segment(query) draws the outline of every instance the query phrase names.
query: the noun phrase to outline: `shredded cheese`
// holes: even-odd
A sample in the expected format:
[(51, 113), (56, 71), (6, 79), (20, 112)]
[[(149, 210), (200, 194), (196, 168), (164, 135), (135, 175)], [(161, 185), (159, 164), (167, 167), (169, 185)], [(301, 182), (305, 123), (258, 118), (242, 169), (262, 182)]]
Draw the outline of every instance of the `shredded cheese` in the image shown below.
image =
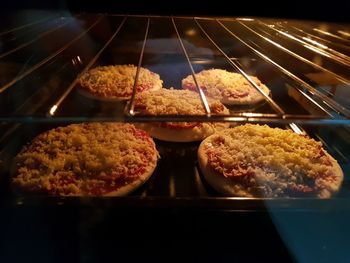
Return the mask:
[[(150, 91), (141, 93), (136, 95), (135, 104), (135, 108), (139, 113), (147, 115), (205, 115), (205, 111), (202, 103), (200, 98), (198, 94), (192, 91), (187, 90), (165, 89), (159, 89), (161, 90)], [(220, 101), (208, 98), (209, 107), (214, 114), (229, 114), (229, 110), (222, 105)]]
[[(64, 127), (60, 127), (41, 134), (37, 137), (16, 156), (15, 161), (16, 169), (13, 181), (15, 185), (30, 191), (37, 191), (57, 195), (90, 195), (94, 189), (88, 189), (93, 181), (98, 184), (110, 187), (121, 179), (126, 183), (133, 181), (150, 165), (155, 165), (158, 156), (153, 140), (144, 132), (129, 124), (109, 123), (88, 123), (84, 124), (75, 124)], [(98, 191), (104, 193), (103, 188)]]
[[(252, 193), (252, 195), (261, 195), (269, 197), (292, 195), (321, 193), (325, 189), (330, 190), (334, 189), (334, 185), (342, 181), (336, 178), (343, 175), (336, 173), (335, 166), (336, 161), (322, 149), (321, 143), (303, 135), (299, 135), (288, 130), (257, 125), (246, 124), (246, 125), (224, 130), (212, 136), (206, 142), (205, 148), (210, 167), (223, 176), (232, 180), (245, 186), (247, 191)], [(337, 184), (336, 188), (340, 188)]]
[[(233, 102), (237, 101), (240, 103), (248, 103), (263, 99), (263, 95), (258, 91), (245, 79), (243, 75), (236, 73), (220, 69), (211, 69), (209, 70), (204, 70), (196, 74), (195, 75), (197, 81), (199, 86), (210, 96), (216, 99), (223, 101), (228, 101)], [(196, 91), (195, 83), (191, 74), (182, 80), (182, 86), (184, 89), (188, 89)], [(270, 92), (268, 88), (261, 83), (259, 79), (253, 76), (250, 76), (253, 81), (268, 95)]]
[[(117, 65), (113, 66), (99, 66), (88, 71), (79, 77), (79, 81), (81, 88), (95, 96), (106, 98), (130, 98), (133, 89), (137, 68), (133, 65)], [(158, 74), (152, 72), (147, 69), (141, 67), (139, 73), (137, 85), (137, 91), (141, 92), (142, 91), (162, 88), (162, 83), (163, 83)]]

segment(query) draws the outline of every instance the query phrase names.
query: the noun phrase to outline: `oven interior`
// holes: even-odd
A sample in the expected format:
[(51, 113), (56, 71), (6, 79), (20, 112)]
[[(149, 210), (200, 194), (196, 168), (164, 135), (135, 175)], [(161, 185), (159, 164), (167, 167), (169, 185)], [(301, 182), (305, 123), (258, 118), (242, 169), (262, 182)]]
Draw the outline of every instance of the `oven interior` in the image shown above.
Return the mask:
[[(234, 222), (241, 222), (236, 218), (244, 217), (241, 212), (256, 213), (260, 219), (258, 225), (284, 211), (302, 212), (319, 213), (323, 215), (349, 213), (350, 131), (350, 25), (307, 21), (252, 18), (178, 17), (162, 16), (51, 13), (47, 15), (24, 20), (19, 19), (1, 24), (0, 33), (0, 173), (0, 194), (2, 206), (11, 211), (19, 207), (27, 212), (45, 208), (50, 218), (57, 216), (56, 211), (64, 208), (77, 215), (76, 208), (89, 207), (104, 215), (101, 208), (117, 216), (111, 208), (123, 211), (153, 209), (167, 210), (169, 219), (180, 209), (188, 211), (212, 211), (215, 215), (204, 215), (215, 222), (230, 210), (236, 212)], [(223, 197), (216, 193), (203, 179), (197, 166), (197, 150), (199, 143), (173, 143), (156, 140), (157, 148), (161, 156), (154, 174), (144, 186), (129, 196), (114, 198), (82, 198), (17, 195), (11, 190), (10, 177), (11, 161), (23, 146), (41, 132), (55, 127), (72, 123), (96, 121), (140, 122), (159, 121), (224, 121), (234, 124), (255, 123), (290, 129), (297, 133), (304, 133), (321, 142), (325, 148), (340, 164), (344, 172), (344, 181), (339, 193), (327, 201), (309, 198), (266, 199)], [(181, 78), (204, 69), (219, 68), (257, 76), (272, 92), (272, 96), (262, 103), (247, 107), (230, 107), (230, 116), (210, 116), (209, 112), (202, 116), (140, 116), (130, 111), (133, 100), (129, 103), (103, 102), (81, 96), (76, 89), (78, 75), (98, 65), (131, 64), (147, 68), (159, 74), (165, 88), (181, 89)], [(90, 211), (90, 220), (101, 220)], [(191, 220), (200, 222), (200, 217), (197, 213)], [(206, 228), (199, 224), (198, 232)], [(157, 223), (162, 215), (159, 211)], [(83, 217), (83, 211), (77, 217)]]

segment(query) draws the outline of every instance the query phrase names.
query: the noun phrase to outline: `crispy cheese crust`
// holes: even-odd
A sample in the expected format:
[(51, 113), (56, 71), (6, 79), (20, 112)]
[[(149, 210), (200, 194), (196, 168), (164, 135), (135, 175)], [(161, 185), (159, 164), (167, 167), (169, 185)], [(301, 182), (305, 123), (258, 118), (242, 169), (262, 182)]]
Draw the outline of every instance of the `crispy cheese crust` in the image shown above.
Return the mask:
[[(254, 104), (264, 100), (264, 96), (257, 90), (245, 79), (243, 75), (236, 73), (220, 69), (211, 69), (209, 70), (204, 70), (196, 74), (195, 75), (198, 84), (208, 96), (210, 96), (221, 101), (222, 103), (230, 105), (237, 105)], [(190, 75), (182, 80), (182, 88), (197, 91), (192, 75)], [(253, 76), (250, 76), (253, 81), (268, 95), (270, 94), (270, 90), (264, 85), (263, 85), (259, 79)]]
[(24, 147), (14, 160), (12, 181), (16, 189), (26, 192), (34, 192), (52, 195), (66, 196), (124, 195), (135, 189), (142, 184), (150, 177), (156, 166), (158, 155), (153, 141), (146, 132), (140, 130), (129, 124), (111, 123), (85, 123), (81, 124), (74, 124), (64, 127), (60, 127), (41, 134), (34, 139), (29, 145)]
[[(205, 111), (199, 96), (197, 93), (187, 90), (165, 89), (160, 90), (145, 92), (138, 94), (135, 99), (135, 109), (139, 114), (146, 115), (205, 115)], [(230, 127), (228, 123), (192, 122), (167, 122), (163, 123), (149, 123), (139, 124), (142, 128), (149, 132), (152, 137), (162, 140), (177, 142), (188, 142), (201, 140), (219, 130)], [(218, 115), (225, 115), (229, 114), (228, 109), (219, 101), (209, 98), (208, 101), (211, 112)]]
[(225, 195), (249, 197), (288, 197), (307, 196), (323, 198), (327, 198), (338, 191), (343, 180), (343, 173), (337, 161), (323, 149), (321, 143), (303, 135), (299, 135), (288, 130), (257, 125), (246, 124), (241, 126), (224, 130), (209, 137), (202, 142), (198, 151), (199, 165), (205, 178), (216, 190)]
[[(137, 67), (133, 65), (116, 65), (114, 66), (99, 66), (86, 72), (79, 77), (79, 89), (85, 95), (95, 98), (105, 100), (126, 100), (131, 98)], [(138, 92), (149, 90), (161, 89), (163, 81), (161, 80), (159, 75), (146, 69), (141, 67), (136, 88)]]

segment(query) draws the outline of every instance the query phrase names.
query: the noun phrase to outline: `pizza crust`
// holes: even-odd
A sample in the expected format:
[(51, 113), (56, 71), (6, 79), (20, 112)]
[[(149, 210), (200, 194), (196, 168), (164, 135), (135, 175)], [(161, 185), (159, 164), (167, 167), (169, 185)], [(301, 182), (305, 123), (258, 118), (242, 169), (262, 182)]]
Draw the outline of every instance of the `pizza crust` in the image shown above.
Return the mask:
[(97, 96), (87, 91), (80, 86), (77, 90), (79, 94), (89, 99), (97, 100), (101, 101), (110, 102), (121, 102), (125, 101), (129, 99), (129, 97), (103, 97)]
[[(85, 97), (90, 99), (102, 101), (109, 102), (124, 102), (130, 100), (130, 96), (124, 97), (118, 96), (120, 97), (115, 97), (111, 96), (109, 97), (105, 97), (97, 96), (87, 91), (80, 86), (77, 90), (79, 94), (80, 94)], [(154, 86), (153, 88), (146, 90), (148, 91), (152, 91), (157, 90), (163, 88), (160, 86)]]
[(221, 130), (229, 127), (231, 125), (228, 123), (200, 123), (200, 127), (196, 127), (189, 129), (175, 129), (160, 127), (159, 125), (150, 123), (143, 123), (141, 124), (137, 124), (137, 126), (146, 131), (154, 138), (165, 141), (174, 142), (187, 142), (200, 141), (214, 133)]
[[(205, 147), (206, 139), (200, 145), (198, 149), (198, 164), (201, 172), (204, 177), (211, 187), (213, 187), (216, 191), (225, 196), (229, 196), (248, 197), (253, 198), (251, 197), (255, 197), (247, 191), (245, 189), (242, 185), (238, 184), (233, 184), (231, 180), (221, 175), (210, 167), (208, 163), (208, 159), (205, 151)], [(206, 138), (210, 140), (210, 137)]]
[[(215, 171), (209, 163), (206, 148), (208, 144), (211, 144), (212, 137), (217, 135), (214, 134), (203, 140), (198, 149), (198, 164), (204, 178), (215, 190), (225, 196), (235, 196), (251, 198), (260, 197), (290, 197), (301, 196), (306, 197), (302, 193), (289, 195), (288, 192), (280, 193), (275, 193), (273, 189), (268, 192), (267, 196), (263, 194), (251, 189), (234, 178), (227, 177), (217, 171)], [(329, 181), (329, 178), (316, 178), (315, 180), (317, 184), (321, 184), (323, 186), (316, 191), (306, 195), (310, 197), (329, 198), (338, 192), (343, 181), (344, 175), (340, 166), (336, 160), (328, 153), (323, 148), (324, 155), (328, 157), (332, 165), (331, 166), (332, 172), (334, 176), (332, 176), (332, 181)], [(264, 180), (259, 181), (262, 187), (271, 187), (268, 175)], [(278, 180), (278, 172), (273, 178), (274, 180)], [(273, 171), (272, 166), (271, 169)]]
[[(212, 97), (219, 100), (226, 105), (252, 105), (265, 100), (266, 98), (254, 87), (240, 74), (220, 69), (212, 69), (208, 70), (204, 70), (195, 74), (198, 84), (208, 96)], [(182, 80), (182, 88), (197, 91), (192, 74)], [(268, 96), (270, 96), (271, 92), (257, 77), (251, 76), (250, 77), (263, 92)]]
[(127, 185), (121, 187), (116, 190), (103, 195), (104, 196), (124, 196), (129, 194), (133, 192), (139, 188), (144, 184), (146, 183), (146, 182), (151, 176), (153, 174), (156, 167), (156, 163), (153, 163), (149, 166), (148, 166), (146, 171), (137, 179), (133, 182)]
[(331, 160), (334, 171), (335, 175), (336, 173), (335, 180), (332, 184), (329, 184), (329, 189), (324, 189), (324, 190), (320, 192), (318, 197), (323, 198), (330, 198), (330, 197), (338, 192), (340, 188), (344, 178), (344, 174), (341, 168), (341, 167), (335, 159), (327, 152), (324, 153), (329, 157), (330, 161)]
[[(135, 99), (135, 108), (136, 114), (155, 116), (180, 115), (186, 115), (201, 116), (205, 115), (205, 111), (198, 93), (188, 90), (168, 89), (164, 88), (160, 90), (145, 92), (138, 94)], [(148, 123), (140, 124), (140, 127), (148, 132), (153, 137), (164, 141), (181, 142), (185, 142), (198, 141), (203, 139), (217, 131), (229, 127), (229, 123), (205, 122), (197, 122), (194, 127), (190, 127), (186, 124), (194, 124), (189, 122), (166, 122), (164, 123)], [(215, 115), (229, 115), (229, 110), (219, 101), (208, 97), (207, 102), (212, 114)]]
[[(254, 105), (263, 101), (266, 100), (264, 96), (257, 90), (254, 88), (255, 89), (254, 93), (247, 96), (244, 99), (240, 100), (234, 99), (227, 97), (223, 97), (221, 100), (222, 103), (226, 105), (233, 105), (231, 106), (238, 105)], [(262, 85), (258, 85), (265, 93), (267, 96), (271, 96), (271, 93), (269, 89), (265, 85), (261, 84)]]

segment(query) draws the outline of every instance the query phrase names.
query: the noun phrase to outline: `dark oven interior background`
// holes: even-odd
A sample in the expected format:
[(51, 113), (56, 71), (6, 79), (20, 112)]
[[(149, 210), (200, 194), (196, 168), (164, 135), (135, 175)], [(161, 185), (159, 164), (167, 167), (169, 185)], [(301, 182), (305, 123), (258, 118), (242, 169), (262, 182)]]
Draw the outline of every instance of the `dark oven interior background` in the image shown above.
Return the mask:
[(300, 0), (277, 1), (273, 0), (257, 1), (243, 1), (239, 0), (231, 1), (224, 0), (206, 1), (200, 1), (196, 0), (190, 1), (183, 0), (169, 1), (158, 1), (154, 0), (142, 1), (138, 0), (134, 1), (118, 1), (100, 0), (96, 1), (76, 0), (53, 0), (49, 1), (37, 0), (14, 0), (12, 1), (6, 1), (2, 4), (0, 13), (6, 14), (10, 11), (22, 9), (42, 9), (67, 10), (75, 12), (97, 12), (125, 14), (147, 14), (170, 15), (223, 16), (250, 16), (274, 18), (306, 19), (333, 22), (349, 22), (350, 1), (342, 0), (324, 1), (312, 0), (308, 1)]

